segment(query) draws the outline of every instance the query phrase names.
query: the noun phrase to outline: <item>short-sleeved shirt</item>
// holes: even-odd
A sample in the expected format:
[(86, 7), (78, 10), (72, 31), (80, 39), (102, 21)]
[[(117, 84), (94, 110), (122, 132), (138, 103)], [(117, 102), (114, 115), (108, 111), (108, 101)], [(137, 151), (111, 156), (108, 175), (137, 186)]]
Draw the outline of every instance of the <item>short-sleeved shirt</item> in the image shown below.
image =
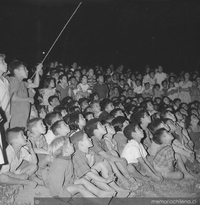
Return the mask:
[(87, 173), (91, 171), (90, 166), (89, 167), (88, 161), (86, 157), (85, 153), (81, 152), (83, 151), (77, 150), (74, 154), (73, 158), (73, 162), (75, 174), (76, 178), (80, 178), (87, 174)]
[(104, 159), (99, 153), (103, 151), (107, 152), (103, 149), (103, 148), (101, 140), (100, 140), (97, 138), (93, 136), (94, 137), (91, 137), (93, 143), (93, 147), (90, 148), (90, 151), (94, 152), (95, 154), (94, 153), (95, 162), (99, 162), (103, 160)]
[(27, 161), (31, 162), (32, 159), (31, 156), (30, 152), (29, 152), (27, 147), (22, 147), (20, 151), (20, 155), (19, 159), (18, 159), (14, 150), (12, 146), (10, 145), (8, 145), (6, 149), (6, 153), (8, 162), (8, 164), (2, 166), (2, 170), (1, 168), (0, 173), (11, 172), (13, 173), (17, 171), (20, 167), (20, 166), (24, 160)]
[[(11, 113), (12, 117), (10, 123), (10, 128), (17, 127), (26, 127), (26, 125), (30, 112), (30, 103), (26, 101), (11, 101)], [(11, 79), (10, 77), (10, 88), (9, 86), (10, 92), (11, 97), (13, 93), (16, 93), (16, 95), (22, 98), (27, 98), (28, 96), (27, 83), (23, 81), (19, 81), (16, 77), (12, 77)]]
[(127, 143), (122, 152), (121, 157), (126, 159), (128, 163), (138, 163), (138, 158), (145, 158), (147, 155), (147, 153), (142, 144), (137, 142), (137, 141), (133, 139), (134, 140), (131, 140)]
[(158, 150), (153, 160), (153, 161), (156, 166), (164, 168), (164, 167), (168, 167), (168, 163), (174, 161), (175, 159), (174, 155), (174, 151), (172, 147), (173, 146), (167, 145), (161, 145), (161, 146)]
[(155, 156), (157, 152), (157, 151), (160, 147), (162, 145), (156, 144), (153, 140), (152, 142), (149, 148), (148, 147), (148, 152), (151, 156)]
[(46, 186), (49, 190), (51, 195), (53, 196), (68, 197), (70, 196), (70, 194), (67, 190), (67, 186), (68, 187), (73, 184), (74, 184), (74, 171), (72, 162), (71, 157), (64, 157), (60, 156), (60, 157), (55, 158), (50, 167), (49, 167), (44, 170), (43, 169), (42, 175), (44, 182)]

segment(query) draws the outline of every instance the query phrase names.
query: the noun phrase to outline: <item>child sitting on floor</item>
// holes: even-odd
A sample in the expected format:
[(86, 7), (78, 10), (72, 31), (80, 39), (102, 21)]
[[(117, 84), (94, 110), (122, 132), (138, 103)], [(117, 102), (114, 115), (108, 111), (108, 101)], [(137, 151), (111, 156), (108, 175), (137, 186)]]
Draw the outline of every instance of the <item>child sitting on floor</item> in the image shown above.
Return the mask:
[(162, 178), (158, 175), (150, 163), (148, 158), (147, 157), (147, 153), (142, 144), (141, 143), (142, 138), (143, 140), (144, 135), (143, 131), (141, 129), (138, 125), (137, 123), (133, 123), (129, 125), (124, 129), (124, 134), (127, 138), (129, 140), (124, 149), (121, 155), (121, 157), (124, 157), (128, 162), (128, 164), (132, 164), (136, 167), (138, 171), (143, 172), (143, 171), (155, 181), (161, 181)]
[(95, 156), (99, 156), (104, 159), (108, 160), (109, 164), (112, 166), (113, 172), (117, 175), (118, 179), (118, 181), (122, 186), (123, 184), (123, 188), (128, 189), (135, 190), (139, 187), (134, 183), (136, 181), (128, 175), (129, 176), (124, 176), (119, 170), (117, 166), (120, 162), (121, 163), (125, 166), (127, 165), (127, 161), (123, 158), (117, 157), (110, 154), (106, 152), (103, 148), (101, 143), (102, 138), (106, 133), (107, 132), (105, 126), (102, 125), (98, 119), (92, 119), (86, 123), (85, 130), (89, 137), (92, 139), (93, 143), (94, 146), (89, 149), (95, 152)]
[(37, 170), (37, 159), (32, 147), (32, 145), (30, 141), (27, 142), (22, 128), (15, 127), (7, 131), (6, 135), (6, 139), (9, 145), (7, 146), (6, 151), (7, 156), (8, 164), (2, 166), (1, 170), (0, 171), (0, 183), (10, 184), (21, 185), (29, 186), (33, 187), (33, 188), (37, 186), (37, 182), (32, 181), (28, 180), (35, 175), (34, 174)]
[(55, 139), (54, 139), (49, 147), (50, 152), (54, 158), (54, 159), (50, 167), (51, 168), (44, 169), (42, 174), (45, 184), (49, 190), (51, 195), (55, 197), (55, 196), (60, 197), (70, 197), (78, 193), (81, 193), (83, 197), (111, 197), (116, 193), (112, 191), (110, 192), (103, 191), (99, 189), (84, 178), (79, 179), (75, 180), (73, 164), (72, 163), (71, 156), (74, 152), (74, 149), (68, 138), (64, 137), (59, 137)]
[[(111, 173), (109, 174), (107, 168), (103, 162), (95, 162), (95, 158), (93, 154), (89, 154), (89, 148), (93, 146), (92, 142), (90, 138), (88, 138), (87, 134), (82, 131), (78, 131), (71, 136), (70, 139), (74, 145), (76, 151), (73, 157), (73, 162), (76, 175), (79, 179), (83, 177), (89, 180), (92, 180), (93, 183), (102, 189), (106, 191), (113, 191), (113, 189), (117, 191), (118, 192), (117, 196), (124, 197), (126, 197), (129, 193), (129, 191), (123, 189), (117, 186), (113, 180), (115, 179), (113, 174)], [(101, 173), (101, 176), (98, 174)]]
[[(178, 153), (174, 153), (174, 151), (172, 147), (172, 142), (174, 138), (171, 133), (167, 132), (164, 128), (161, 128), (154, 133), (153, 139), (157, 144), (161, 144), (154, 158), (153, 159), (153, 166), (155, 170), (165, 178), (174, 179), (174, 180), (189, 179), (194, 179), (194, 177), (190, 174), (186, 170), (181, 157)], [(179, 169), (177, 172), (175, 169), (175, 158)]]

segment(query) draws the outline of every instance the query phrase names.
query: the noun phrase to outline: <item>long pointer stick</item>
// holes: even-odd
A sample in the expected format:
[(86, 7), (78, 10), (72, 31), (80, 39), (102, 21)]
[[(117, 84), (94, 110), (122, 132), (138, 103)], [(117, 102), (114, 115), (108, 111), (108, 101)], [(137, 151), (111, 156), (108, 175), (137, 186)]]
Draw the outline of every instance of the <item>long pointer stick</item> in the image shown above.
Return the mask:
[[(41, 64), (43, 64), (43, 63), (51, 51), (57, 41), (63, 32), (64, 30), (71, 20), (80, 6), (81, 6), (82, 2), (81, 1), (75, 10), (72, 14), (71, 16), (63, 28), (59, 34), (50, 48), (42, 61)], [(31, 79), (35, 76), (36, 72), (35, 72), (30, 79)]]

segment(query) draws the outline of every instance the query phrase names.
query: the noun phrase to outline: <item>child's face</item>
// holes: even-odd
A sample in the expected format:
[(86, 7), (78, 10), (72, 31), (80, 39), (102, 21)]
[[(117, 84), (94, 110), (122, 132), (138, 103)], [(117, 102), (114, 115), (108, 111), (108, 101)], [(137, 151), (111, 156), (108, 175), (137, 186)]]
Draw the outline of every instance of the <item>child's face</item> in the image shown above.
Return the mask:
[(42, 108), (39, 112), (39, 117), (43, 119), (44, 119), (47, 113), (46, 112), (44, 108)]
[(51, 103), (51, 105), (55, 107), (59, 105), (60, 105), (60, 103), (58, 99), (59, 98), (54, 98)]
[(144, 122), (146, 123), (150, 123), (151, 121), (151, 120), (150, 116), (146, 113), (145, 112), (143, 119)]
[(160, 89), (159, 85), (158, 87), (157, 85), (155, 88), (156, 91), (159, 91)]
[(139, 80), (137, 80), (136, 83), (137, 86), (139, 87), (141, 84)]
[(148, 83), (145, 84), (145, 89), (148, 90), (150, 89), (150, 84)]
[(83, 84), (87, 84), (87, 77), (85, 76), (83, 76), (82, 81)]
[(106, 129), (108, 134), (110, 134), (114, 135), (115, 134), (115, 130), (114, 127), (107, 123), (108, 124), (105, 124)]
[(165, 135), (164, 139), (165, 143), (170, 144), (172, 143), (172, 141), (174, 138), (172, 134), (170, 132), (164, 131), (164, 135)]
[(176, 114), (175, 115), (178, 120), (180, 120), (184, 117), (183, 116), (180, 112), (176, 112)]
[(164, 82), (163, 84), (163, 88), (167, 88), (167, 82)]
[(58, 131), (59, 135), (64, 136), (66, 136), (70, 131), (70, 129), (68, 125), (64, 122), (62, 122)]
[(20, 74), (21, 78), (22, 76), (24, 80), (25, 79), (28, 77), (28, 72), (27, 68), (23, 65), (22, 65), (17, 69), (19, 74)]
[(137, 138), (142, 139), (144, 137), (144, 133), (142, 129), (138, 126), (135, 127), (135, 132), (132, 132), (133, 139)]
[(147, 105), (147, 110), (151, 111), (154, 110), (153, 104), (150, 102), (148, 102)]
[(46, 127), (41, 119), (40, 121), (38, 121), (34, 129), (35, 130), (39, 133), (41, 134), (45, 134), (46, 132)]
[(170, 102), (168, 98), (164, 98), (164, 100), (163, 100), (165, 104), (169, 105)]
[(94, 119), (94, 115), (92, 114), (90, 114), (86, 116), (86, 118), (88, 121), (92, 119)]
[(87, 135), (85, 132), (82, 140), (83, 141), (81, 141), (83, 146), (88, 149), (89, 148), (93, 146), (93, 144), (91, 140)]
[(101, 83), (105, 82), (104, 81), (104, 77), (103, 76), (99, 76), (98, 81)]
[(83, 101), (85, 102), (82, 102), (81, 107), (83, 111), (87, 106), (88, 108), (88, 104), (89, 105), (87, 101)]
[(21, 146), (25, 146), (27, 144), (26, 140), (28, 138), (25, 136), (23, 131), (20, 131), (18, 134), (18, 139), (17, 140), (18, 144), (23, 145)]
[(191, 117), (191, 122), (198, 123), (199, 121), (199, 119), (196, 115), (192, 114)]
[(100, 107), (99, 103), (94, 103), (92, 107), (92, 110), (95, 112), (100, 112), (101, 111), (101, 107)]
[(82, 114), (79, 114), (79, 124), (78, 122), (79, 126), (85, 126), (86, 122), (86, 121)]
[(107, 105), (107, 109), (106, 110), (110, 113), (114, 108), (113, 104), (111, 103), (110, 103)]
[(7, 72), (7, 64), (4, 59), (5, 58), (0, 57), (0, 71), (4, 73), (5, 72)]
[(176, 120), (176, 118), (174, 114), (170, 112), (167, 112), (166, 114), (166, 118), (168, 118), (175, 122)]
[(65, 84), (67, 83), (67, 77), (65, 76), (64, 75), (61, 81), (64, 85)]
[(72, 144), (70, 143), (69, 139), (70, 138), (66, 139), (66, 141), (63, 147), (63, 156), (71, 156), (74, 152), (74, 148)]
[(115, 117), (119, 116), (123, 116), (124, 118), (124, 113), (120, 110), (118, 110)]
[(102, 136), (106, 134), (107, 132), (105, 127), (106, 126), (102, 125), (99, 121), (97, 125), (97, 130), (99, 134), (102, 134)]
[(170, 129), (170, 132), (174, 133), (172, 132), (176, 131), (177, 128), (174, 121), (170, 120), (169, 121), (168, 119), (167, 124)]

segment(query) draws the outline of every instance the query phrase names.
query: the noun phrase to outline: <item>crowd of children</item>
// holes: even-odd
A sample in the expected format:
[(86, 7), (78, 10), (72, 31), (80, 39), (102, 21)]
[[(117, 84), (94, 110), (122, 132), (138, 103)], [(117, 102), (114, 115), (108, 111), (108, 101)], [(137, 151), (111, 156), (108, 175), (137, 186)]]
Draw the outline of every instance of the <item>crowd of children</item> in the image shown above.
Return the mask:
[(46, 187), (52, 197), (71, 197), (79, 193), (84, 197), (91, 198), (99, 197), (110, 198), (114, 196), (119, 197), (127, 197), (145, 183), (150, 180), (160, 182), (164, 179), (181, 180), (198, 179), (200, 170), (200, 127), (199, 123), (200, 101), (200, 76), (198, 72), (191, 73), (187, 72), (177, 75), (173, 73), (165, 74), (161, 65), (152, 70), (148, 65), (144, 74), (130, 69), (125, 72), (122, 64), (115, 69), (111, 64), (105, 71), (99, 65), (94, 68), (78, 67), (76, 63), (69, 67), (57, 62), (51, 62), (48, 66), (44, 67), (40, 64), (36, 67), (34, 80), (26, 80), (28, 76), (28, 71), (24, 63), (16, 60), (7, 65), (4, 54), (0, 54), (0, 104), (1, 108), (0, 175), (0, 184), (14, 184), (33, 187), (42, 186)]

